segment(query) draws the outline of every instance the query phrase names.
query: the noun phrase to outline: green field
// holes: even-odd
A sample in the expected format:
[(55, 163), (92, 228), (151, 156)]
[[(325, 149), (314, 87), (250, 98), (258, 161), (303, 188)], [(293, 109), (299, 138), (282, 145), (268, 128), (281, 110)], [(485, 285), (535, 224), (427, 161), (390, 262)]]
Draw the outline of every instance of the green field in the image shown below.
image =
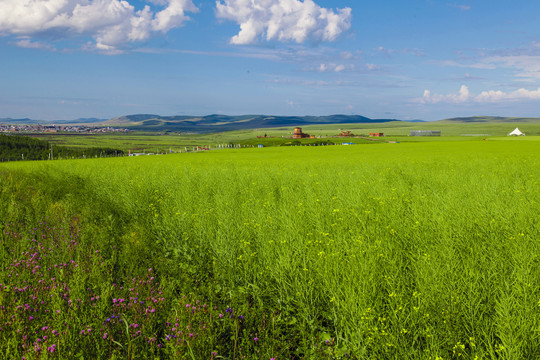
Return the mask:
[[(209, 146), (214, 147), (220, 144), (238, 144), (248, 146), (262, 144), (266, 146), (276, 146), (289, 141), (294, 127), (279, 127), (273, 128), (232, 131), (212, 134), (198, 134), (147, 132), (133, 132), (125, 134), (47, 134), (31, 135), (43, 140), (47, 140), (56, 145), (78, 148), (106, 147), (124, 151), (143, 152), (178, 152), (192, 149), (197, 146)], [(468, 123), (445, 120), (441, 121), (419, 123), (398, 121), (383, 123), (320, 125), (309, 125), (302, 127), (303, 131), (323, 139), (301, 139), (306, 144), (322, 140), (328, 140), (335, 143), (348, 142), (367, 143), (362, 139), (353, 139), (335, 138), (343, 130), (350, 130), (353, 134), (367, 136), (371, 132), (383, 132), (386, 136), (381, 140), (402, 142), (435, 141), (476, 141), (484, 138), (491, 139), (502, 137), (506, 138), (507, 134), (518, 127), (529, 136), (540, 136), (540, 122), (536, 120), (523, 120), (508, 122), (476, 122)], [(409, 137), (410, 130), (441, 130), (442, 136), (437, 138), (415, 137)], [(256, 138), (267, 134), (269, 138)]]
[[(472, 129), (493, 135), (483, 142), (481, 137), (460, 137), (458, 125), (448, 125), (449, 138), (400, 140), (398, 144), (381, 143), (350, 146), (248, 148), (144, 157), (11, 163), (0, 167), (0, 260), (0, 345), (3, 358), (132, 359), (529, 359), (540, 358), (540, 266), (539, 222), (540, 137), (502, 138), (517, 125), (496, 124)], [(217, 143), (249, 139), (258, 132), (234, 132), (215, 139)], [(401, 135), (405, 129), (379, 126), (375, 130)], [(520, 126), (521, 131), (539, 132), (538, 124)], [(332, 131), (336, 128), (306, 127), (305, 132)]]

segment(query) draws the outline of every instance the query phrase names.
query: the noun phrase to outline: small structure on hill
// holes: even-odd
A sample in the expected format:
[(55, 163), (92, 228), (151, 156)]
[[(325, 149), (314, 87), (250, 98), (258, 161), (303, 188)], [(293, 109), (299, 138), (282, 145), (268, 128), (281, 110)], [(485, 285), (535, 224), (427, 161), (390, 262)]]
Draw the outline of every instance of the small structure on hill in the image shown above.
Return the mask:
[(441, 136), (441, 131), (439, 130), (411, 130), (410, 132), (410, 136)]
[(515, 130), (508, 134), (508, 136), (525, 136), (525, 134), (521, 132), (517, 127)]
[(292, 138), (294, 139), (305, 138), (309, 138), (310, 136), (309, 134), (305, 133), (302, 132), (302, 128), (298, 127), (295, 127), (293, 133)]
[(381, 132), (371, 132), (370, 134), (369, 132), (369, 136), (376, 137), (382, 137), (385, 135)]

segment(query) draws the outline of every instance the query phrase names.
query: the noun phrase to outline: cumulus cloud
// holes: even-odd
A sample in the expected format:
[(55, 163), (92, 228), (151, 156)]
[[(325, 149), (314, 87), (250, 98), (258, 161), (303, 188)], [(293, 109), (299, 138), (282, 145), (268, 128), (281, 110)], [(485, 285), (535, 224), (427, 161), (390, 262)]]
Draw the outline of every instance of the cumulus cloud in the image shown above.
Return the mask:
[(468, 101), (470, 95), (468, 87), (463, 84), (460, 89), (458, 94), (449, 94), (445, 95), (439, 94), (433, 94), (428, 90), (424, 91), (423, 97), (421, 102), (434, 104), (442, 102), (456, 103), (462, 103)]
[(479, 94), (475, 96), (470, 94), (468, 87), (463, 84), (458, 92), (460, 93), (443, 95), (439, 94), (432, 94), (430, 90), (425, 90), (422, 98), (417, 101), (424, 104), (428, 103), (430, 104), (443, 103), (452, 103), (456, 104), (468, 102), (468, 101), (480, 103), (498, 102), (507, 101), (515, 101), (540, 100), (540, 88), (533, 90), (528, 90), (523, 88), (510, 92), (504, 92), (500, 90), (493, 90), (483, 91)]
[(181, 26), (188, 18), (184, 12), (194, 12), (198, 10), (191, 0), (148, 0), (152, 4), (163, 7), (160, 11), (154, 12), (148, 4), (138, 10), (126, 0), (1, 0), (0, 5), (0, 35), (13, 35), (27, 38), (33, 36), (47, 35), (59, 39), (80, 35), (93, 37), (95, 41), (95, 49), (106, 51), (116, 51), (127, 43), (146, 40), (155, 33), (165, 33), (173, 28)]
[(512, 92), (506, 93), (499, 90), (495, 91), (494, 90), (486, 91), (481, 92), (476, 98), (475, 100), (479, 102), (493, 102), (509, 100), (540, 100), (540, 88), (533, 90), (529, 90), (521, 88)]
[(255, 43), (260, 39), (284, 41), (293, 41), (297, 43), (303, 43), (308, 40), (319, 41), (334, 41), (343, 32), (349, 29), (351, 25), (351, 8), (346, 8), (334, 10), (320, 7), (312, 0), (217, 0), (216, 5), (216, 14), (218, 18), (234, 21), (240, 25), (240, 32), (229, 40), (233, 44), (250, 44)]

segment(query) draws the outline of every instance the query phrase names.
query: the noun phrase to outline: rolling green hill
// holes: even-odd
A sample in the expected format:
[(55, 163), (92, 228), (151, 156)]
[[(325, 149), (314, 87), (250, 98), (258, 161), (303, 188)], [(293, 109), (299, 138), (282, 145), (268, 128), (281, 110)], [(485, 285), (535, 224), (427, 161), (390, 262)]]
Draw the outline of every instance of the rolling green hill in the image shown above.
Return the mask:
[(119, 117), (100, 123), (103, 126), (118, 126), (127, 127), (136, 130), (140, 130), (151, 131), (156, 130), (163, 131), (165, 130), (204, 133), (211, 133), (238, 130), (265, 128), (271, 128), (283, 126), (289, 127), (294, 126), (333, 124), (372, 123), (384, 123), (397, 120), (389, 119), (372, 119), (358, 115), (303, 116), (284, 116), (250, 115), (232, 116), (215, 114), (211, 115), (198, 117), (194, 116), (162, 116), (150, 114), (138, 114)]

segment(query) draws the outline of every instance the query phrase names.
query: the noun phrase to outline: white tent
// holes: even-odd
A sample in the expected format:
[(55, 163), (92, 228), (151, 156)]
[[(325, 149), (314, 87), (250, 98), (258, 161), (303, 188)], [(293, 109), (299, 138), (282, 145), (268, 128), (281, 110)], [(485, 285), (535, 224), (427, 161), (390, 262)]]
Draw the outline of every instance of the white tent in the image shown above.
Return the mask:
[(515, 130), (508, 134), (508, 136), (513, 136), (511, 135), (518, 136), (524, 136), (525, 134), (521, 132), (517, 127)]

